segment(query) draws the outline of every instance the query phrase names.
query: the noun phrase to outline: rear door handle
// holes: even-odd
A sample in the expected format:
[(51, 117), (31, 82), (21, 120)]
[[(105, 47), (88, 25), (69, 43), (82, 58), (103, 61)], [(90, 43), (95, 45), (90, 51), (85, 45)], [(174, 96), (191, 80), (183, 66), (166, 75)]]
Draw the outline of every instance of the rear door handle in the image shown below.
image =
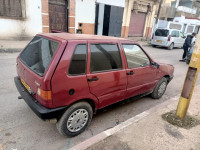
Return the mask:
[(134, 75), (134, 72), (132, 71), (128, 72), (127, 71), (127, 75)]
[(96, 77), (94, 78), (88, 78), (89, 83), (90, 82), (94, 81), (98, 81), (100, 79)]

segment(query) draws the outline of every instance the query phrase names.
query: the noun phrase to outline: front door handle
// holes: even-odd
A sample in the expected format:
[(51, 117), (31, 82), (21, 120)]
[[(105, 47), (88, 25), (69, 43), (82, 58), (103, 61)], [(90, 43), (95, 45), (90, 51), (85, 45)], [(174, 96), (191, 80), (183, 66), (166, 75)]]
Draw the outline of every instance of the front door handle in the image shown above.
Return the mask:
[(132, 71), (128, 72), (127, 71), (127, 75), (134, 75), (134, 72)]
[(95, 77), (93, 78), (88, 78), (89, 83), (90, 82), (99, 80), (99, 78)]

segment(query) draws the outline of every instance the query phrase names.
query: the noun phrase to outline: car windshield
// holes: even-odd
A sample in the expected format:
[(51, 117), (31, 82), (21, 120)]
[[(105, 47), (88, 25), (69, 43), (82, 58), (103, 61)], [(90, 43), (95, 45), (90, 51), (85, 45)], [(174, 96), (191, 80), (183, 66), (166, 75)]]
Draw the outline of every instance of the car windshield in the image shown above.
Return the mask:
[(38, 75), (43, 76), (47, 69), (55, 53), (59, 46), (59, 42), (58, 42), (48, 39), (41, 37), (37, 36), (33, 38), (33, 39), (24, 50), (21, 54), (20, 57), (21, 61), (28, 67), (33, 71), (38, 74)]
[(169, 35), (169, 30), (165, 29), (157, 29), (155, 33), (155, 36), (159, 36), (166, 37)]

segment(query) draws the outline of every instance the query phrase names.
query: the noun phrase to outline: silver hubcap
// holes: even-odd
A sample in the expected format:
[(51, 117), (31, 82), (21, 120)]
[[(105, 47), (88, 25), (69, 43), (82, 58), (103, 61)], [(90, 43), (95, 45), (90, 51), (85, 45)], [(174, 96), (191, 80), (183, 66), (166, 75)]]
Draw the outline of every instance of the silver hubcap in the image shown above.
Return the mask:
[(88, 114), (87, 110), (83, 109), (79, 109), (77, 110), (71, 114), (67, 121), (67, 129), (71, 132), (76, 132), (81, 130), (86, 124), (88, 120)]
[(167, 84), (166, 82), (163, 82), (160, 86), (158, 90), (158, 95), (160, 96), (164, 94)]

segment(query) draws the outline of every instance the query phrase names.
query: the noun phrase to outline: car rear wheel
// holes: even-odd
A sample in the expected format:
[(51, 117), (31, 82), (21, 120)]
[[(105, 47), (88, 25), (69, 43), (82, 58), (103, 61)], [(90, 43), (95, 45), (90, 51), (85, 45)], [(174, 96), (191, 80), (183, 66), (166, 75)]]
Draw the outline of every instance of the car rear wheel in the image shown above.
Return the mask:
[(172, 44), (167, 48), (170, 50), (172, 50), (174, 47), (174, 43), (170, 43)]
[(166, 90), (167, 86), (168, 83), (166, 78), (164, 76), (158, 83), (155, 88), (151, 95), (152, 98), (155, 99), (160, 99), (162, 97)]
[(62, 116), (58, 122), (57, 124), (57, 128), (60, 133), (65, 136), (72, 136), (70, 137), (76, 136), (83, 132), (92, 120), (93, 112), (91, 105), (86, 102), (81, 102), (77, 103), (73, 104), (75, 105), (70, 106)]

